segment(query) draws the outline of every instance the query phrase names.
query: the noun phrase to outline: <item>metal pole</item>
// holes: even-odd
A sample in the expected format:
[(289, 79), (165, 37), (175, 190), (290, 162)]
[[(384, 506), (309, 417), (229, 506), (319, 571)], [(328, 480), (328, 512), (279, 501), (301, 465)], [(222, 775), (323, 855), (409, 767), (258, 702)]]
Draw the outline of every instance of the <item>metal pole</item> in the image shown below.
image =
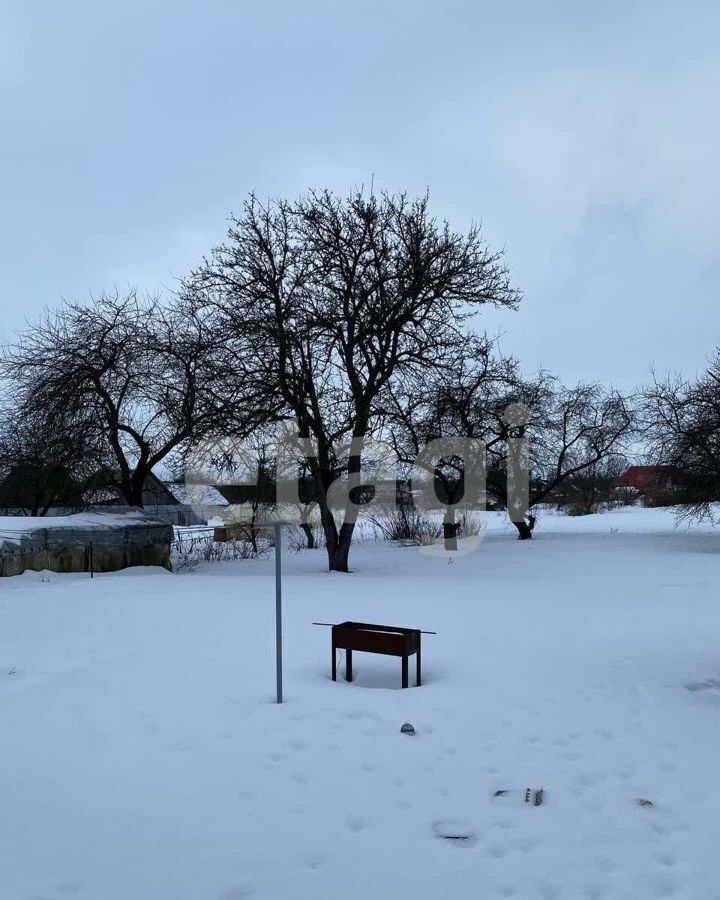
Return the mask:
[(282, 688), (282, 600), (281, 577), (281, 543), (282, 525), (275, 525), (275, 568), (276, 590), (276, 680), (277, 702), (279, 704), (283, 703)]

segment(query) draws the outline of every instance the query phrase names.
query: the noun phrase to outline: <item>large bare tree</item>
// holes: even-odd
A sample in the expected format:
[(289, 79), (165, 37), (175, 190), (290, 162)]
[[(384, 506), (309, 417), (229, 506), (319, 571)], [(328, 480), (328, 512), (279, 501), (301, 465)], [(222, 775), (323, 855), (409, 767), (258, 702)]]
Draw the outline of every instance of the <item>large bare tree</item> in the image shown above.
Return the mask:
[(216, 248), (189, 284), (192, 291), (202, 289), (235, 339), (238, 359), (248, 356), (260, 361), (288, 416), (293, 421), (304, 444), (303, 456), (316, 484), (330, 570), (346, 571), (355, 520), (354, 504), (335, 509), (327, 494), (337, 477), (347, 476), (349, 491), (361, 484), (362, 444), (375, 427), (379, 413), (377, 400), (391, 382), (413, 371), (432, 368), (458, 338), (466, 321), (484, 304), (515, 307), (520, 297), (511, 287), (502, 254), (490, 251), (475, 226), (464, 236), (430, 217), (427, 197), (409, 199), (404, 195), (366, 195), (360, 190), (344, 201), (327, 191), (311, 193), (295, 202), (280, 201), (263, 205), (252, 196), (230, 228), (226, 243)]
[(216, 430), (242, 422), (248, 431), (268, 409), (258, 404), (261, 391), (250, 375), (244, 381), (235, 362), (231, 379), (225, 343), (204, 310), (196, 305), (191, 295), (164, 301), (156, 297), (140, 298), (133, 292), (124, 295), (104, 295), (88, 304), (66, 303), (29, 329), (4, 353), (0, 371), (13, 388), (17, 416), (63, 420), (64, 427), (82, 438), (88, 454), (95, 453), (98, 468), (129, 505), (142, 507), (144, 481), (152, 470), (189, 444)]

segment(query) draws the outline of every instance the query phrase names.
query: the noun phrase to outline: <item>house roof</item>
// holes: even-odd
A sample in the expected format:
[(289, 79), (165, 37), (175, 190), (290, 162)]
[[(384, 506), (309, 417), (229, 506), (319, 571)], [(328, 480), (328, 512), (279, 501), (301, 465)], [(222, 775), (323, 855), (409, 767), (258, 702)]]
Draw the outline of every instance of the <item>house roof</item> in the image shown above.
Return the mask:
[[(97, 473), (85, 493), (85, 502), (91, 505), (124, 505), (118, 486), (120, 475), (117, 470), (106, 468)], [(159, 478), (153, 472), (149, 472), (146, 476), (143, 483), (142, 498), (143, 506), (155, 506), (176, 505), (178, 501)]]
[(202, 507), (211, 506), (221, 506), (225, 507), (229, 505), (228, 501), (214, 485), (179, 482), (164, 482), (166, 488), (178, 502), (185, 505)]
[(679, 473), (676, 467), (668, 465), (650, 465), (648, 466), (636, 465), (628, 468), (617, 481), (619, 485), (639, 488), (650, 487), (655, 487), (672, 479), (677, 477)]

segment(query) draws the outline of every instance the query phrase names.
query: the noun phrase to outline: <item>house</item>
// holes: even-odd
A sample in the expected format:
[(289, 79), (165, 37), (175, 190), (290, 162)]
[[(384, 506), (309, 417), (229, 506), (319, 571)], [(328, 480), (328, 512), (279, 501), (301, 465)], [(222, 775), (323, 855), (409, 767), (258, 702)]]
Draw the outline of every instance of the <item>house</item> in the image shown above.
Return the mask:
[(163, 485), (177, 503), (185, 509), (192, 510), (201, 519), (207, 522), (216, 519), (223, 519), (230, 506), (229, 502), (217, 487), (207, 484), (197, 484), (178, 481), (164, 481)]
[[(170, 488), (170, 482), (164, 482), (151, 472), (144, 479), (142, 497), (144, 512), (151, 517), (176, 526), (183, 526), (207, 524), (203, 517), (199, 515), (195, 508), (183, 499), (178, 499)], [(87, 508), (113, 511), (128, 510), (125, 499), (121, 497), (117, 488), (113, 483), (113, 476), (101, 472), (97, 478), (93, 489), (86, 498)]]
[[(151, 472), (146, 477), (143, 483), (143, 509), (147, 515), (176, 526), (186, 526), (207, 524), (206, 519), (188, 502), (186, 497), (179, 499), (171, 488), (171, 484), (178, 487), (175, 483), (162, 481)], [(123, 506), (124, 502), (122, 498), (118, 498), (110, 502), (110, 507)]]
[(0, 482), (0, 510), (9, 515), (43, 516), (52, 508), (59, 506), (75, 509), (81, 509), (83, 505), (82, 486), (75, 481), (67, 469), (59, 464), (37, 465), (22, 464), (14, 466)]
[[(297, 494), (299, 504), (310, 507), (318, 502), (318, 489), (311, 475), (299, 476), (295, 481), (281, 481), (277, 483), (270, 477), (260, 478), (257, 483), (231, 484), (222, 483), (217, 485), (217, 490), (230, 505), (253, 504), (272, 507), (277, 503), (278, 486), (285, 497)], [(370, 496), (375, 498), (376, 503), (388, 506), (398, 503), (410, 496), (409, 482), (395, 479), (380, 479), (376, 481), (369, 479), (368, 483), (372, 484), (374, 491)], [(354, 501), (361, 504), (368, 501), (367, 491), (362, 485), (351, 490), (351, 496)]]
[(616, 480), (616, 487), (620, 489), (628, 489), (642, 496), (653, 499), (657, 499), (677, 491), (680, 485), (681, 471), (672, 465), (635, 465), (630, 467)]
[[(0, 483), (0, 509), (5, 515), (64, 516), (86, 510), (117, 512), (126, 512), (130, 509), (120, 494), (116, 484), (118, 477), (108, 470), (99, 471), (86, 486), (78, 484), (61, 465), (43, 467), (15, 466)], [(204, 493), (190, 497), (184, 484), (162, 481), (150, 472), (143, 483), (143, 509), (146, 515), (172, 525), (181, 526), (207, 524), (207, 518), (221, 516), (220, 510), (229, 504), (214, 488), (202, 486)]]

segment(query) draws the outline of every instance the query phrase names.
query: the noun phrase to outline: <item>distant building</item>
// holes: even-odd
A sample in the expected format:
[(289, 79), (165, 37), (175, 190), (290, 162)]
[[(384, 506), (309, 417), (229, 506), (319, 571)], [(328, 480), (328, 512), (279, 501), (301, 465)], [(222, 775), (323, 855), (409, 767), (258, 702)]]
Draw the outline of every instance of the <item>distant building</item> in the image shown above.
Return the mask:
[[(101, 470), (91, 480), (89, 485), (80, 485), (60, 466), (33, 467), (17, 465), (0, 483), (0, 513), (12, 516), (63, 516), (90, 510), (116, 512), (125, 512), (129, 509), (117, 486), (118, 475), (109, 470)], [(151, 472), (145, 478), (142, 495), (143, 509), (146, 515), (175, 526), (205, 525), (209, 519), (222, 518), (229, 504), (215, 487), (208, 485), (186, 485), (181, 482), (162, 481)]]
[(45, 466), (25, 465), (15, 465), (0, 483), (0, 510), (7, 515), (16, 515), (43, 516), (52, 508), (58, 506), (68, 507), (72, 510), (83, 508), (82, 486), (75, 481), (64, 466), (50, 464)]
[(629, 489), (641, 496), (655, 500), (671, 495), (679, 489), (681, 472), (675, 467), (667, 465), (635, 465), (630, 467), (617, 479), (616, 487), (622, 489)]
[(217, 487), (207, 484), (196, 484), (174, 481), (164, 481), (163, 486), (183, 509), (194, 511), (196, 515), (205, 522), (215, 519), (223, 519), (230, 506), (230, 504)]

